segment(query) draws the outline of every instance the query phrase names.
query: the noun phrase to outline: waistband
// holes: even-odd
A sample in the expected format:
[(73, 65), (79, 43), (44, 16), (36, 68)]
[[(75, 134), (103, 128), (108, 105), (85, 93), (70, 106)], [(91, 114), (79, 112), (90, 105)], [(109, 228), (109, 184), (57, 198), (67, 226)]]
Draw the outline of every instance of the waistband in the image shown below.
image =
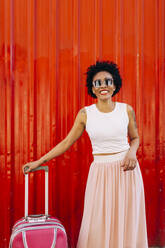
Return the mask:
[(128, 150), (122, 151), (122, 152), (110, 155), (99, 155), (95, 156), (95, 155), (93, 156), (94, 158), (93, 162), (99, 163), (101, 162), (105, 163), (106, 162), (112, 162), (124, 159), (124, 158), (127, 153), (129, 149)]

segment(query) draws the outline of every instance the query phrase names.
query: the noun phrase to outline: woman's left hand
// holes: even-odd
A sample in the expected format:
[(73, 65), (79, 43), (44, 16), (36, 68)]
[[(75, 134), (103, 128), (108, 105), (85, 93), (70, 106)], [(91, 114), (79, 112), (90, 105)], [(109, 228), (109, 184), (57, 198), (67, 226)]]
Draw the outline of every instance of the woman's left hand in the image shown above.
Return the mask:
[(121, 167), (123, 167), (124, 172), (125, 171), (130, 170), (134, 170), (136, 166), (137, 163), (136, 152), (135, 152), (131, 150), (129, 150), (126, 155), (124, 159), (123, 160)]

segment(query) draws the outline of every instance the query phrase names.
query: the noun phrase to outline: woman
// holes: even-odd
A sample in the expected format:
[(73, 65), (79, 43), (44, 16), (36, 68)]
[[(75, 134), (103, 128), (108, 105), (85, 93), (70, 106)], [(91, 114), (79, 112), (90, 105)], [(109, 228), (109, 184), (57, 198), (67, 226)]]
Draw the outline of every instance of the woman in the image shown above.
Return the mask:
[[(94, 159), (90, 167), (85, 194), (85, 200), (83, 217), (78, 241), (77, 248), (148, 248), (145, 211), (145, 204), (143, 182), (138, 162), (136, 157), (136, 153), (139, 146), (139, 139), (134, 112), (131, 106), (127, 104), (113, 101), (112, 98), (121, 88), (122, 82), (117, 65), (112, 62), (106, 61), (98, 62), (97, 60), (96, 64), (90, 66), (87, 71), (87, 84), (88, 92), (93, 98), (97, 98), (97, 103), (83, 108), (79, 112), (72, 128), (66, 138), (57, 145), (49, 152), (38, 160), (24, 165), (29, 167), (28, 172), (32, 169), (64, 153), (82, 134), (85, 128), (91, 140)], [(131, 141), (128, 143), (127, 135)]]

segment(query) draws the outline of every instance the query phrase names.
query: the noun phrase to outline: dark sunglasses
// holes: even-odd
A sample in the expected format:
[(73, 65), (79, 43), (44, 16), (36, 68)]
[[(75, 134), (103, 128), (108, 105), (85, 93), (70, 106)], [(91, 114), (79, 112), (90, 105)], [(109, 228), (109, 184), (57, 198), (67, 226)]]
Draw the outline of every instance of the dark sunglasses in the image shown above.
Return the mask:
[(113, 84), (113, 79), (112, 78), (108, 78), (103, 81), (102, 81), (100, 79), (93, 81), (93, 85), (96, 89), (97, 88), (101, 87), (102, 83), (103, 82), (105, 82), (103, 83), (107, 86), (112, 86)]

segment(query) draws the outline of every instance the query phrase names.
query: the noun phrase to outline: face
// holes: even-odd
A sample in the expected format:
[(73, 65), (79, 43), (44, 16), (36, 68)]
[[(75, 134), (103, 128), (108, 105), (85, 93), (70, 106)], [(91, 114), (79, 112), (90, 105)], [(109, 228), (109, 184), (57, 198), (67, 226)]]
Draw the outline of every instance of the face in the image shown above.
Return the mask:
[[(113, 78), (111, 74), (110, 73), (105, 71), (101, 71), (96, 74), (93, 79), (94, 84), (92, 88), (93, 93), (97, 96), (96, 97), (102, 100), (105, 100), (111, 98), (116, 88), (114, 84)], [(101, 86), (100, 84), (101, 82)], [(100, 87), (97, 87), (98, 86)]]

